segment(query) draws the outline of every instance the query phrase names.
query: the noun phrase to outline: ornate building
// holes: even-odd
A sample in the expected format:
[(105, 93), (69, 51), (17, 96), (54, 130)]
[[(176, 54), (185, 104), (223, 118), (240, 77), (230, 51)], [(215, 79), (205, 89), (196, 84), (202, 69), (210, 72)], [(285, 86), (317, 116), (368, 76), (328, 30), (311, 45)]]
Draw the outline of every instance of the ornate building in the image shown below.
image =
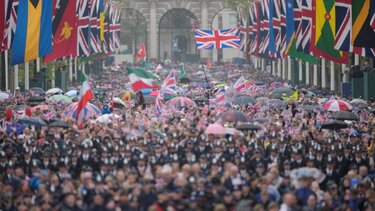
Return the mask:
[[(209, 51), (197, 52), (195, 44), (194, 35), (192, 29), (194, 25), (200, 28), (207, 29), (225, 27), (234, 27), (236, 24), (236, 12), (230, 8), (225, 0), (126, 0), (122, 2), (124, 7), (123, 16), (122, 40), (125, 47), (123, 50), (133, 55), (140, 43), (145, 42), (148, 54), (148, 59), (163, 60), (169, 59), (176, 61), (185, 61), (185, 58), (196, 58), (200, 54), (200, 58), (212, 58), (216, 59), (229, 58), (228, 56), (222, 56), (223, 52)], [(235, 51), (233, 57), (239, 56), (239, 51)], [(126, 26), (131, 18), (133, 22), (130, 26)], [(233, 55), (233, 50), (228, 52)], [(145, 30), (138, 30), (143, 27)], [(217, 55), (211, 56), (212, 53)]]

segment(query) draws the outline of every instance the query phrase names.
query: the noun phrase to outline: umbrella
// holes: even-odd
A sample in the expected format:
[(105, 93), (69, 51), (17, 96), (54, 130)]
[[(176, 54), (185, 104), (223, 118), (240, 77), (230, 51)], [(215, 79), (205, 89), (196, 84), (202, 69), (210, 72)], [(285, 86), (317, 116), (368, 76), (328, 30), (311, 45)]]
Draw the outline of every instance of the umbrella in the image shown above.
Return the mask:
[(44, 94), (45, 92), (45, 90), (43, 88), (39, 87), (34, 87), (30, 88), (30, 90), (31, 91), (38, 94)]
[(243, 131), (247, 131), (251, 130), (252, 131), (259, 130), (260, 128), (260, 127), (255, 125), (249, 124), (244, 124), (246, 125), (241, 125), (236, 127), (237, 130)]
[(254, 84), (255, 85), (259, 86), (267, 84), (263, 81), (255, 81)]
[[(96, 116), (100, 115), (101, 113), (100, 109), (96, 107), (96, 106), (91, 103), (89, 103), (85, 106), (84, 111), (84, 119), (85, 119)], [(70, 104), (65, 110), (63, 114), (66, 116), (70, 117), (74, 119), (76, 118), (78, 106), (79, 103), (77, 102)]]
[(351, 112), (347, 111), (338, 111), (334, 113), (331, 117), (331, 119), (342, 120), (351, 120), (355, 121), (359, 120), (359, 117), (355, 114)]
[(302, 105), (299, 107), (306, 111), (313, 111), (317, 109), (317, 107), (313, 105)]
[(148, 95), (154, 97), (155, 97), (159, 95), (160, 91), (161, 90), (156, 90), (152, 92)]
[(28, 107), (25, 105), (17, 105), (13, 107), (13, 110), (17, 112), (18, 111), (23, 111)]
[(341, 100), (330, 100), (322, 105), (324, 110), (333, 111), (342, 111), (351, 110), (352, 108), (352, 107), (348, 102)]
[(192, 100), (186, 97), (177, 97), (173, 99), (172, 98), (169, 102), (168, 100), (168, 105), (173, 107), (177, 109), (180, 109), (184, 107), (196, 107), (196, 103)]
[(337, 130), (347, 128), (348, 126), (345, 122), (338, 120), (330, 120), (327, 122), (322, 124), (321, 129)]
[(366, 108), (368, 105), (367, 101), (362, 99), (357, 98), (359, 99), (354, 99), (351, 101), (350, 102), (350, 103), (353, 107)]
[(50, 97), (49, 100), (53, 101), (62, 102), (67, 104), (72, 103), (72, 99), (67, 96), (63, 95), (54, 95)]
[(69, 98), (78, 97), (79, 93), (78, 90), (71, 90), (67, 92), (66, 91), (65, 96), (71, 97)]
[(248, 116), (243, 113), (239, 111), (229, 111), (227, 112), (221, 113), (219, 116), (219, 118), (225, 120), (223, 121), (234, 122), (249, 122)]
[(42, 111), (49, 110), (49, 106), (44, 104), (40, 105), (38, 105), (31, 108), (31, 112), (34, 112), (38, 109)]
[(226, 129), (222, 126), (219, 124), (215, 124), (217, 123), (213, 124), (212, 124), (207, 127), (205, 131), (205, 134), (223, 135), (226, 134)]
[(47, 95), (62, 94), (63, 92), (63, 90), (59, 88), (51, 88), (53, 89), (49, 89), (45, 94)]
[(115, 119), (119, 119), (121, 116), (114, 114), (106, 114), (99, 116), (96, 120), (96, 122), (101, 123), (110, 123)]
[(247, 105), (252, 104), (253, 106), (256, 102), (256, 100), (254, 98), (245, 96), (239, 96), (238, 98), (237, 96), (234, 102), (235, 105)]
[(270, 85), (270, 87), (276, 89), (276, 88), (280, 88), (284, 86), (284, 84), (280, 82), (272, 82)]
[(10, 95), (6, 93), (2, 92), (0, 92), (0, 101), (3, 101), (9, 99)]
[(270, 99), (268, 102), (268, 106), (272, 108), (277, 108), (286, 107), (288, 103), (279, 99)]
[(57, 120), (48, 125), (48, 127), (55, 128), (69, 128), (69, 124), (67, 122), (59, 120)]
[(46, 124), (46, 122), (40, 119), (34, 118), (29, 118), (25, 117), (20, 119), (19, 118), (18, 123), (23, 124), (31, 125), (40, 126), (45, 126)]
[(121, 99), (117, 97), (116, 97), (113, 99), (114, 105), (116, 108), (122, 108), (126, 106), (125, 102)]
[(30, 102), (44, 102), (45, 101), (45, 97), (39, 96), (32, 96), (27, 100)]
[(294, 93), (294, 90), (290, 88), (286, 88), (282, 87), (283, 88), (279, 88), (275, 89), (269, 93), (269, 97), (271, 98), (275, 98), (280, 99), (283, 97), (288, 97)]
[(269, 122), (270, 120), (270, 118), (256, 118), (252, 119), (252, 122), (256, 122), (261, 123)]
[(300, 178), (305, 177), (311, 177), (313, 178), (319, 183), (323, 182), (326, 177), (326, 175), (316, 168), (313, 168), (304, 167), (296, 169), (295, 169), (290, 172), (290, 177), (293, 184), (297, 187), (299, 186), (298, 181)]

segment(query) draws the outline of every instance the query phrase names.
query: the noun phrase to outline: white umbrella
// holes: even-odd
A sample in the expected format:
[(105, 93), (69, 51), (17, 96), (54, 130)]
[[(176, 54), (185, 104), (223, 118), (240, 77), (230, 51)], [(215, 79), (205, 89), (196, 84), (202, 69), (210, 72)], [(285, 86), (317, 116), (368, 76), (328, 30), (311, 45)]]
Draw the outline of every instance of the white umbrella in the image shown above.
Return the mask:
[(45, 94), (47, 95), (62, 94), (63, 92), (63, 90), (59, 88), (51, 88), (53, 89), (49, 89)]
[(96, 120), (97, 123), (111, 123), (114, 119), (118, 119), (122, 117), (121, 116), (114, 114), (106, 114), (99, 116)]
[(361, 99), (357, 98), (359, 99), (354, 99), (351, 101), (350, 102), (351, 105), (355, 107), (366, 108), (368, 104), (366, 100)]
[(293, 183), (297, 188), (299, 187), (298, 180), (303, 177), (311, 177), (313, 178), (319, 183), (323, 182), (326, 176), (326, 175), (316, 168), (313, 168), (303, 167), (301, 168), (295, 169), (290, 172), (290, 177), (292, 181), (292, 185)]
[(79, 94), (77, 90), (71, 90), (67, 92), (66, 91), (65, 95), (72, 98), (73, 97), (78, 97), (78, 93)]
[(125, 102), (121, 99), (117, 97), (116, 97), (113, 99), (114, 103), (124, 105), (122, 106), (126, 106)]
[(0, 101), (3, 101), (9, 99), (10, 95), (4, 92), (0, 92)]

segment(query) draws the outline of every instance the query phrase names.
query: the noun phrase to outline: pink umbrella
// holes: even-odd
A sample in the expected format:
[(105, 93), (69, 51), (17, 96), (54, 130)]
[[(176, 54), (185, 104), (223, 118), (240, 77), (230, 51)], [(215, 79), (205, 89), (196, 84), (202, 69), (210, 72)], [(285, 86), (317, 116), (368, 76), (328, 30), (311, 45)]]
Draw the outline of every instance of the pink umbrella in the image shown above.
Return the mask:
[(159, 95), (160, 91), (161, 90), (156, 90), (152, 92), (151, 92), (149, 96), (155, 97)]
[(226, 134), (226, 129), (222, 126), (219, 124), (215, 123), (210, 125), (206, 128), (205, 133), (206, 134), (222, 135)]
[(344, 111), (351, 110), (352, 108), (352, 107), (348, 102), (341, 100), (331, 100), (323, 104), (323, 109), (329, 111)]

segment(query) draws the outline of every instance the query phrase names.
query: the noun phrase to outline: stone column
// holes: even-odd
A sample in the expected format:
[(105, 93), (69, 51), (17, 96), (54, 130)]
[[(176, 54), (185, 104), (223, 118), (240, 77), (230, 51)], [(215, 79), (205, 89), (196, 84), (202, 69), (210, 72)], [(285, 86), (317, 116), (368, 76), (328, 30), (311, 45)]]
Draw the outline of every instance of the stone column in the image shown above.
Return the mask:
[(150, 16), (149, 31), (148, 36), (149, 36), (148, 40), (149, 46), (149, 51), (148, 55), (150, 59), (158, 59), (158, 51), (159, 47), (158, 36), (158, 29), (157, 16), (156, 5), (158, 0), (149, 0), (150, 4)]
[(330, 90), (333, 91), (335, 90), (336, 83), (335, 78), (336, 78), (335, 75), (335, 64), (332, 60), (330, 63)]
[(55, 67), (53, 67), (52, 70), (52, 75), (51, 86), (54, 87), (55, 87), (55, 79), (56, 81), (55, 76)]
[(287, 60), (285, 58), (282, 63), (282, 78), (285, 80), (287, 80), (286, 65)]
[(24, 72), (25, 70), (24, 78), (25, 82), (24, 80), (24, 86), (25, 90), (29, 90), (30, 89), (29, 84), (30, 77), (29, 76), (29, 62), (26, 62), (24, 65)]
[(277, 73), (278, 77), (281, 77), (282, 75), (282, 70), (281, 66), (282, 62), (280, 59), (277, 64)]
[(314, 70), (313, 75), (313, 84), (314, 86), (318, 86), (318, 68), (317, 64), (314, 64), (313, 67), (314, 68), (313, 72)]
[(322, 80), (322, 86), (320, 87), (325, 88), (327, 87), (326, 84), (327, 86), (326, 82), (327, 84), (326, 77), (326, 62), (325, 58), (322, 58), (322, 64), (321, 62), (322, 68), (320, 69), (322, 69), (321, 73), (322, 77), (321, 76)]
[(72, 57), (70, 57), (69, 60), (69, 82), (72, 82), (73, 80), (73, 70)]
[[(209, 29), (212, 28), (208, 26), (208, 0), (201, 0), (201, 24), (200, 28), (205, 29)], [(209, 52), (207, 50), (203, 50), (202, 52), (201, 50), (201, 58), (209, 58)]]
[(5, 50), (4, 54), (5, 60), (4, 58), (5, 62), (5, 89), (7, 92), (9, 88), (9, 84), (8, 77), (9, 71), (8, 56), (8, 50)]
[(303, 73), (302, 70), (303, 72), (303, 68), (302, 64), (303, 66), (302, 60), (299, 60), (299, 82), (302, 82), (303, 80)]
[(36, 69), (38, 73), (40, 70), (40, 58), (37, 58), (36, 63)]
[(77, 80), (78, 80), (78, 63), (77, 65), (78, 62), (76, 57), (74, 60), (74, 79)]
[(310, 66), (309, 62), (306, 62), (306, 85), (309, 85), (310, 83)]
[(275, 61), (272, 61), (272, 74), (273, 76), (277, 76), (276, 71), (276, 65)]
[(347, 68), (346, 64), (342, 64), (343, 81), (344, 82), (346, 83), (349, 82), (349, 77), (350, 79), (349, 75), (350, 77), (349, 70)]
[(355, 65), (359, 65), (360, 59), (359, 55), (355, 54), (354, 57), (354, 61), (355, 59), (354, 64)]
[(19, 69), (18, 65), (15, 65), (14, 68), (14, 88), (15, 90), (18, 86), (19, 87), (18, 75), (18, 71)]
[(292, 80), (292, 62), (293, 62), (290, 56), (288, 56), (288, 64), (287, 75), (287, 79), (288, 81)]

